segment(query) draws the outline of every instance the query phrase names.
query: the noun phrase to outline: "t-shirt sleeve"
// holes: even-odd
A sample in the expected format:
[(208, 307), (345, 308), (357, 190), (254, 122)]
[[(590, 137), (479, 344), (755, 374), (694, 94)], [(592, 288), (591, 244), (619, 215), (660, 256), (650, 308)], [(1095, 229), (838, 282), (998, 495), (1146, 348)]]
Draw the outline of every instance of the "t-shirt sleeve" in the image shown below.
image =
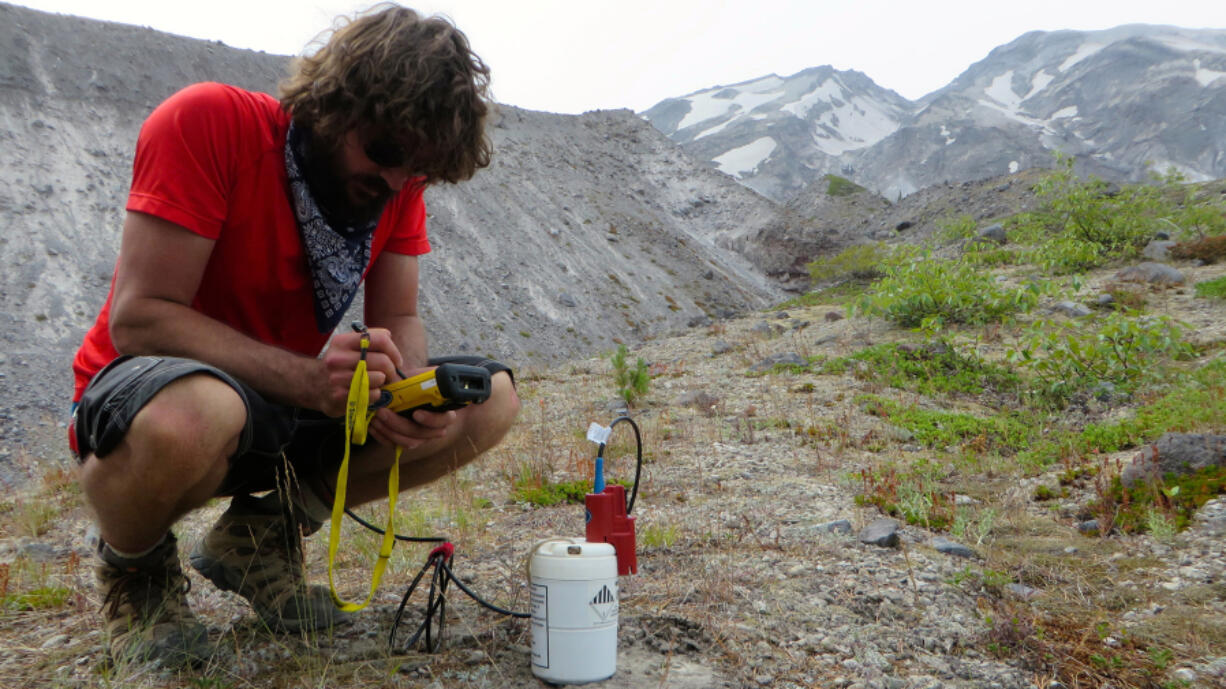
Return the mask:
[(227, 195), (235, 175), (236, 163), (242, 143), (238, 129), (239, 107), (229, 87), (214, 83), (204, 83), (190, 86), (174, 94), (155, 109), (142, 126), (138, 139), (133, 166), (133, 179), (127, 205), (127, 210), (148, 213), (184, 227), (210, 239), (218, 239), (227, 211)]
[(385, 249), (394, 253), (412, 255), (423, 255), (431, 250), (426, 231), (426, 212), (423, 195), (423, 189), (419, 188), (403, 191), (385, 213), (385, 220), (391, 223), (390, 233)]

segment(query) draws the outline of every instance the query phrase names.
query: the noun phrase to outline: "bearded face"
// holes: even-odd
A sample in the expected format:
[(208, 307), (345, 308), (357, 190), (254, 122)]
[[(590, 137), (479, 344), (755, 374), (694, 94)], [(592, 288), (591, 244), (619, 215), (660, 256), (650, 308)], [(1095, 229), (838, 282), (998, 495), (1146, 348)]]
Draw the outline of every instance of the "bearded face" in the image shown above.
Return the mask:
[[(307, 148), (303, 172), (314, 199), (332, 224), (352, 226), (365, 224), (378, 219), (387, 203), (410, 176), (399, 167), (383, 167), (372, 160), (365, 151), (361, 136), (356, 132), (352, 132), (331, 147), (314, 138)], [(384, 162), (394, 162), (385, 157)]]

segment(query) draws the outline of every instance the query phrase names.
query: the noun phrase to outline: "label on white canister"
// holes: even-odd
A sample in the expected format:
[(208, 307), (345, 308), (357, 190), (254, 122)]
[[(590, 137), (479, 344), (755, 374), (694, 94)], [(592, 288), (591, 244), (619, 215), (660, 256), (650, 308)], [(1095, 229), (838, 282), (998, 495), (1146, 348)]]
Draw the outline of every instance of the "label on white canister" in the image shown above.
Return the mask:
[(531, 629), (532, 641), (532, 670), (535, 675), (549, 682), (573, 684), (602, 680), (611, 677), (616, 669), (617, 626), (619, 609), (615, 552), (613, 547), (604, 543), (560, 541), (542, 544), (532, 556), (530, 585), (532, 609)]

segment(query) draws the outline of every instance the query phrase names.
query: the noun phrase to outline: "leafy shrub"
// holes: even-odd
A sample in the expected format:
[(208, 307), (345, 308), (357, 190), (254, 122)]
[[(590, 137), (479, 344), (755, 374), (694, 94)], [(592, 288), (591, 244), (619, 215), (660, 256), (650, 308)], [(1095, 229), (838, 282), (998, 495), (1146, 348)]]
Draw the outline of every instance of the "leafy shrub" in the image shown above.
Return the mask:
[(1162, 372), (1160, 364), (1168, 360), (1189, 358), (1195, 355), (1195, 348), (1183, 340), (1183, 329), (1168, 317), (1135, 316), (1115, 311), (1100, 321), (1037, 321), (1016, 348), (1009, 353), (1010, 359), (1035, 375), (1040, 385), (1032, 390), (1041, 400), (1062, 407), (1075, 392), (1108, 382), (1123, 391), (1133, 391), (1139, 384), (1159, 377)]
[(1072, 157), (1059, 157), (1057, 166), (1040, 181), (1035, 192), (1046, 201), (1045, 214), (1058, 232), (1099, 246), (1106, 255), (1125, 258), (1136, 255), (1155, 233), (1158, 217), (1169, 215), (1170, 209), (1156, 187), (1148, 185), (1129, 185), (1112, 192), (1107, 182), (1093, 176), (1083, 179), (1075, 176)]
[(1097, 177), (1080, 178), (1073, 172), (1073, 158), (1057, 155), (1057, 166), (1045, 175), (1035, 187), (1036, 194), (1045, 202), (1039, 210), (1020, 214), (1009, 221), (1014, 240), (1032, 246), (1024, 258), (1036, 265), (1058, 274), (1080, 273), (1111, 261), (1136, 257), (1158, 229), (1178, 228), (1173, 219), (1186, 214), (1199, 218), (1203, 212), (1193, 210), (1196, 206), (1178, 209), (1163, 188), (1153, 185), (1127, 185), (1117, 189)]
[(1023, 253), (1024, 260), (1048, 272), (1056, 275), (1079, 274), (1098, 267), (1106, 263), (1110, 259), (1098, 244), (1070, 236), (1060, 235), (1049, 239)]
[(971, 242), (962, 257), (963, 261), (971, 265), (983, 267), (988, 267), (1008, 265), (1017, 265), (1023, 256), (1017, 249), (997, 246), (986, 242)]
[(877, 279), (884, 275), (886, 267), (895, 260), (896, 251), (883, 242), (874, 242), (849, 246), (833, 256), (821, 257), (807, 264), (806, 267), (814, 284), (822, 284), (849, 280), (866, 281)]
[(1164, 175), (1155, 177), (1155, 181), (1162, 185), (1164, 193), (1168, 198), (1173, 198), (1175, 207), (1170, 216), (1163, 219), (1170, 228), (1175, 230), (1174, 236), (1181, 238), (1196, 237), (1201, 238), (1226, 232), (1226, 211), (1219, 196), (1215, 193), (1213, 198), (1200, 198), (1196, 186), (1186, 183), (1186, 176), (1172, 168)]
[(640, 357), (632, 368), (628, 363), (627, 358), (628, 351), (626, 345), (620, 345), (611, 358), (611, 362), (613, 369), (615, 384), (618, 389), (618, 394), (629, 406), (636, 400), (646, 394), (651, 378), (646, 361)]
[(1016, 288), (1004, 287), (989, 274), (966, 262), (938, 260), (926, 255), (920, 259), (912, 260), (893, 268), (853, 305), (853, 310), (861, 314), (880, 317), (903, 327), (918, 327), (928, 322), (978, 324), (1004, 321), (1014, 314), (1028, 311), (1037, 305), (1042, 289), (1038, 282)]

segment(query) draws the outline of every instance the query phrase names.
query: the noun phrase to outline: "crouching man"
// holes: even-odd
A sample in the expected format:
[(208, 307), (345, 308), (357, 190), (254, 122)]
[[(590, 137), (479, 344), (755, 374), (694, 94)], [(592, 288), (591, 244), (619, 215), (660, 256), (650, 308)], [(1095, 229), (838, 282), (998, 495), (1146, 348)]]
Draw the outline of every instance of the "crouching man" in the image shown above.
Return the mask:
[[(362, 285), (371, 346), (366, 357), (373, 397), (380, 387), (440, 363), (427, 357), (425, 327), (418, 313), (418, 257), (428, 251), (422, 190), (433, 183), (464, 181), (490, 162), (486, 133), (488, 70), (453, 24), (385, 5), (340, 27), (317, 53), (297, 60), (279, 99), (214, 82), (189, 86), (157, 107), (139, 132), (120, 254), (110, 294), (75, 358), (74, 420), (69, 439), (81, 464), (81, 483), (101, 532), (97, 577), (112, 656), (176, 666), (197, 662), (211, 653), (206, 633), (187, 605), (185, 581), (172, 525), (216, 496), (232, 496), (228, 508), (189, 556), (190, 564), (212, 583), (245, 597), (268, 626), (280, 630), (321, 629), (344, 621), (325, 588), (304, 581), (301, 539), (329, 519), (336, 472), (347, 441), (340, 421), (360, 350), (358, 333), (334, 331)], [(446, 412), (415, 411), (409, 418), (381, 408), (368, 429), (376, 442), (353, 447), (347, 504), (357, 505), (383, 497), (395, 447), (401, 447), (401, 488), (420, 486), (453, 471), (500, 442), (520, 408), (508, 367), (470, 356), (445, 359), (485, 367), (492, 373), (492, 396), (484, 403)]]

